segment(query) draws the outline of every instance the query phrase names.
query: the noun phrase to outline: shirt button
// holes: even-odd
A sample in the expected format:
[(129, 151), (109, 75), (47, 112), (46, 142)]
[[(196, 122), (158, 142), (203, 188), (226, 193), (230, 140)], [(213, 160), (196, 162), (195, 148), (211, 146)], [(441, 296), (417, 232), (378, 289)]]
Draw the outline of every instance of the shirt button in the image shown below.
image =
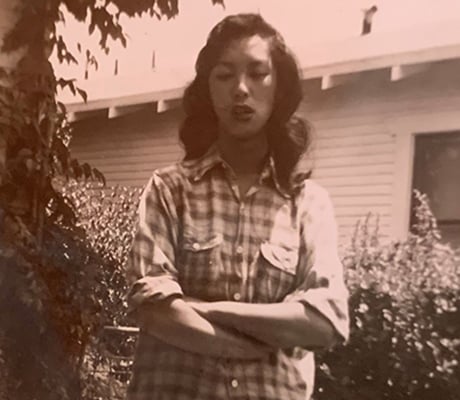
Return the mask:
[(233, 388), (237, 388), (238, 386), (238, 381), (236, 379), (232, 379), (231, 384), (231, 385)]
[(240, 255), (243, 253), (243, 248), (242, 246), (238, 246), (236, 249), (236, 253)]
[(200, 248), (200, 244), (196, 242), (192, 244), (192, 248), (195, 250), (199, 250)]
[(238, 293), (234, 293), (233, 298), (235, 301), (240, 301), (241, 299), (241, 294), (237, 292)]

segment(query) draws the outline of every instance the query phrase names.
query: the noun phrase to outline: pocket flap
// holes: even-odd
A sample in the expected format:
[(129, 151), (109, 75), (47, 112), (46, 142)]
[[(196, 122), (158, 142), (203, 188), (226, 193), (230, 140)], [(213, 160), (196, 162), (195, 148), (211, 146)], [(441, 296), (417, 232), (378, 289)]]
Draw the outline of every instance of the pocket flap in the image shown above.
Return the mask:
[(188, 251), (197, 252), (208, 250), (218, 246), (222, 243), (223, 238), (221, 234), (213, 234), (205, 238), (200, 238), (199, 235), (188, 235), (184, 236), (183, 248)]
[(269, 263), (278, 268), (288, 273), (292, 274), (296, 274), (297, 265), (299, 257), (297, 249), (287, 248), (268, 242), (262, 242), (260, 249), (262, 255)]

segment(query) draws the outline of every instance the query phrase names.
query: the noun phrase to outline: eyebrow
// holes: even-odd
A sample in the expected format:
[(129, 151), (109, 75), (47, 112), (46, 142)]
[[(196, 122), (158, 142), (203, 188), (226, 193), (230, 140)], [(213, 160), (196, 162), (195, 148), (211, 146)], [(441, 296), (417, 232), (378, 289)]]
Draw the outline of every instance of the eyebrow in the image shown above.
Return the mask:
[[(254, 60), (249, 63), (250, 68), (251, 67), (266, 66), (270, 66), (270, 64), (268, 61)], [(218, 66), (222, 66), (226, 67), (231, 68), (234, 66), (234, 63), (229, 61), (220, 61), (216, 64), (216, 68)]]

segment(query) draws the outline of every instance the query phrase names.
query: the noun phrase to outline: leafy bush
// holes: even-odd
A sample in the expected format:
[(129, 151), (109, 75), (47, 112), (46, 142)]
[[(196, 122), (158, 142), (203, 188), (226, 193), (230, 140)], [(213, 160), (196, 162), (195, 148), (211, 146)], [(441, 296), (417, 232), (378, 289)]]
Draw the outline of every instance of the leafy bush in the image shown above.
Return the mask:
[[(125, 299), (127, 288), (123, 267), (133, 238), (138, 201), (141, 189), (133, 187), (119, 187), (104, 188), (92, 183), (80, 183), (73, 181), (66, 184), (63, 189), (76, 207), (77, 225), (84, 230), (89, 246), (99, 256), (98, 260), (99, 280), (92, 290), (101, 306), (98, 329), (91, 339), (91, 344), (87, 347), (83, 365), (83, 373), (85, 378), (84, 398), (90, 399), (105, 398), (124, 399), (125, 384), (129, 375), (130, 363), (126, 358), (133, 354), (136, 336), (105, 331), (104, 326), (130, 325), (126, 315), (127, 305)], [(121, 359), (122, 367), (126, 372), (117, 376), (112, 360), (106, 355), (111, 355)]]
[[(52, 399), (67, 399), (76, 398), (81, 389), (81, 377), (79, 369), (88, 340), (98, 323), (98, 318), (101, 308), (93, 294), (93, 288), (98, 279), (99, 270), (94, 255), (83, 240), (76, 235), (76, 231), (67, 230), (63, 227), (44, 225), (42, 250), (36, 246), (19, 220), (12, 222), (12, 216), (8, 216), (3, 219), (4, 234), (0, 244), (0, 369), (6, 380), (5, 385), (9, 398), (19, 399), (41, 398)], [(15, 244), (7, 236), (12, 234), (17, 239)]]
[(123, 268), (133, 238), (137, 208), (141, 189), (136, 187), (102, 187), (93, 183), (80, 183), (73, 181), (65, 186), (64, 191), (75, 205), (77, 217), (77, 225), (84, 230), (89, 244), (95, 253), (100, 256), (100, 267), (103, 271), (102, 279), (95, 290), (105, 311), (103, 323), (107, 325), (124, 325), (126, 316), (126, 305), (124, 301), (127, 288)]
[(354, 237), (344, 256), (347, 284), (350, 291), (351, 333), (349, 343), (317, 356), (317, 379), (315, 399), (356, 400), (380, 399), (403, 400), (411, 399), (428, 400), (435, 398), (446, 400), (456, 400), (460, 391), (460, 261), (459, 252), (442, 243), (438, 228), (424, 195), (415, 193), (418, 204), (416, 210), (417, 222), (406, 240), (383, 244), (378, 240), (378, 221), (372, 226), (370, 218), (357, 227)]

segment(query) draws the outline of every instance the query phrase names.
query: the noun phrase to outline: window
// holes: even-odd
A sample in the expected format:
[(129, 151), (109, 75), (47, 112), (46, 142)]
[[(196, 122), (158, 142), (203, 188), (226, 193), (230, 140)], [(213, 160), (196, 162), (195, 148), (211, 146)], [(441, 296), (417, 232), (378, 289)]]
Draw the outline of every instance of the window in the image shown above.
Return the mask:
[[(420, 134), (415, 136), (415, 148), (413, 182), (412, 186), (428, 196), (432, 210), (438, 222), (443, 240), (460, 247), (460, 130), (455, 132)], [(411, 217), (411, 226), (414, 221)]]

